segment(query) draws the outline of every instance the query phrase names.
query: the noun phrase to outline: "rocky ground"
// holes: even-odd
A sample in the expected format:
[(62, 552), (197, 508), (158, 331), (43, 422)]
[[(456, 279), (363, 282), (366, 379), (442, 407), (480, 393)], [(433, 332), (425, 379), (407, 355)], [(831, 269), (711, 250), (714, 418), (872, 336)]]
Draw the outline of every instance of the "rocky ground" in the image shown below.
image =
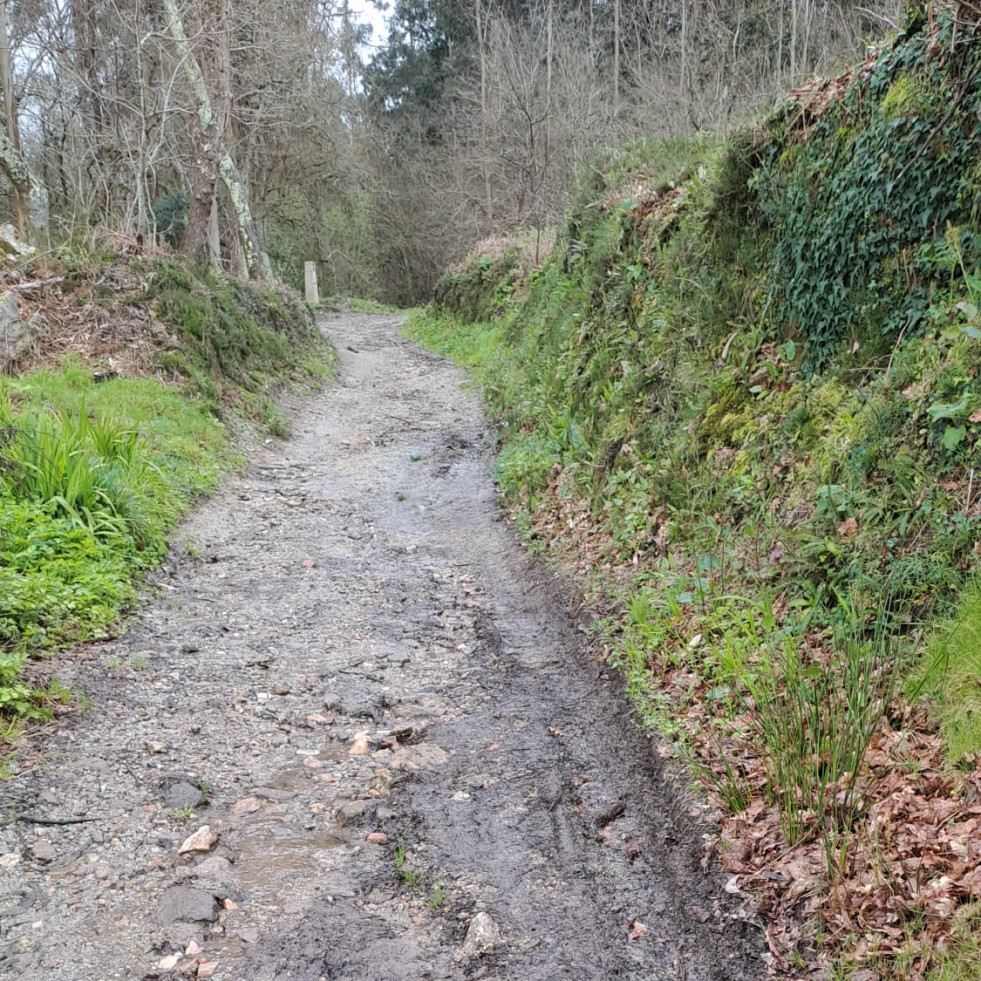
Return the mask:
[(324, 320), (341, 353), (340, 376), (327, 392), (296, 406), (294, 439), (267, 446), (187, 523), (126, 636), (58, 657), (52, 668), (91, 699), (90, 710), (65, 717), (26, 745), (0, 792), (0, 977), (31, 981), (208, 978), (244, 981), (421, 981), (425, 979), (672, 979), (748, 981), (764, 974), (758, 931), (740, 919), (719, 877), (701, 870), (702, 839), (661, 779), (657, 754), (631, 727), (612, 680), (590, 656), (546, 573), (523, 554), (496, 511), (492, 481), (493, 437), (459, 371), (400, 340), (394, 316), (344, 316)]

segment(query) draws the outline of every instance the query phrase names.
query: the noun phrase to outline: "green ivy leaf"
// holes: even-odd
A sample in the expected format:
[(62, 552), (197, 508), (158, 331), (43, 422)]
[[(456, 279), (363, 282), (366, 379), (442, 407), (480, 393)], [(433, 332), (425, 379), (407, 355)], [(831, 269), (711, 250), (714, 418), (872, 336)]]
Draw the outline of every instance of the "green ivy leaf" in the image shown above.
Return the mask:
[(948, 426), (945, 431), (942, 441), (944, 448), (952, 452), (966, 436), (966, 427), (962, 425), (957, 427)]
[(968, 395), (963, 398), (957, 403), (937, 403), (928, 407), (927, 411), (931, 418), (935, 422), (947, 419), (958, 419), (965, 413), (969, 406), (972, 398)]

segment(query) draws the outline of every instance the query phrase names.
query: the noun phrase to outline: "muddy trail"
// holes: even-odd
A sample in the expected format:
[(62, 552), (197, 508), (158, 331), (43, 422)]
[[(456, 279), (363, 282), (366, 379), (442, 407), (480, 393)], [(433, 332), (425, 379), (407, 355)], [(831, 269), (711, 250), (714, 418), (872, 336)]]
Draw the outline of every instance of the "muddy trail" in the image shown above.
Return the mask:
[(701, 871), (701, 829), (688, 825), (660, 777), (658, 755), (634, 730), (612, 680), (587, 651), (546, 573), (523, 553), (497, 512), (492, 481), (494, 438), (459, 370), (401, 341), (394, 316), (344, 316), (324, 319), (342, 357), (338, 380), (326, 392), (295, 406), (295, 436), (255, 452), (246, 468), (189, 519), (125, 637), (56, 657), (51, 670), (86, 692), (92, 708), (71, 714), (29, 741), (0, 793), (0, 977), (28, 981), (211, 978), (239, 981), (417, 981), (424, 979), (666, 979), (750, 981), (764, 974), (758, 930), (740, 919), (718, 876)]

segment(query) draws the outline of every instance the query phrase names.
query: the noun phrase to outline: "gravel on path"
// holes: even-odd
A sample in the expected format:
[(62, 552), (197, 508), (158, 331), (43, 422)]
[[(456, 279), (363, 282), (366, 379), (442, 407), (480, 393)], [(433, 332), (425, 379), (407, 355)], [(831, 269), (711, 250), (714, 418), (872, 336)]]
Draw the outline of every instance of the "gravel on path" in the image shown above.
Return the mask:
[(21, 755), (0, 794), (0, 830), (0, 978), (27, 981), (211, 978), (228, 981), (414, 981), (433, 979), (751, 981), (765, 973), (758, 931), (740, 917), (724, 880), (702, 870), (700, 830), (686, 822), (648, 741), (639, 736), (602, 665), (591, 659), (549, 576), (523, 553), (497, 511), (492, 476), (495, 439), (459, 370), (400, 339), (398, 317), (341, 315), (323, 320), (341, 355), (340, 377), (327, 391), (295, 405), (295, 436), (266, 446), (186, 523), (125, 637), (57, 656), (56, 673), (87, 693), (92, 708), (61, 720)]

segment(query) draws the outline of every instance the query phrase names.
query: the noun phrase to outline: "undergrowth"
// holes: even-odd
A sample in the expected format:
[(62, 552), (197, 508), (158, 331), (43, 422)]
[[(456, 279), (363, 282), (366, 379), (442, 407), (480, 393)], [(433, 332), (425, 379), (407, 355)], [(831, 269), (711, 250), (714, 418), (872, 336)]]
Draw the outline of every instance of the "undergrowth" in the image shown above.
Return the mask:
[(981, 612), (981, 581), (975, 581), (962, 595), (953, 616), (935, 628), (923, 662), (921, 675), (913, 680), (911, 689), (913, 696), (928, 692), (937, 707), (949, 759), (955, 765), (969, 767), (981, 748)]
[(328, 378), (333, 360), (331, 348), (302, 301), (286, 291), (242, 283), (212, 269), (190, 270), (173, 258), (158, 258), (145, 261), (146, 288), (141, 300), (176, 333), (172, 343), (162, 345), (154, 357), (159, 373), (184, 382), (193, 392), (206, 399), (217, 416), (230, 407), (262, 422), (277, 418), (269, 400), (285, 381), (316, 383)]
[(106, 636), (122, 610), (134, 601), (136, 579), (163, 556), (166, 534), (196, 495), (212, 490), (222, 469), (230, 460), (225, 431), (204, 402), (189, 400), (151, 379), (114, 379), (97, 385), (90, 372), (69, 360), (60, 373), (44, 369), (24, 376), (0, 380), (0, 413), (5, 442), (0, 452), (0, 587), (0, 642), (4, 666), (0, 686), (0, 711), (25, 715), (39, 713), (44, 697), (19, 679), (31, 651)]
[[(748, 880), (782, 862), (795, 862), (788, 879), (817, 876), (824, 882), (818, 900), (757, 880), (779, 925), (767, 933), (778, 958), (816, 960), (843, 949), (889, 976), (946, 977), (972, 949), (958, 923), (980, 887), (940, 844), (920, 882), (897, 874), (914, 852), (915, 830), (948, 813), (945, 834), (971, 837), (971, 817), (949, 804), (981, 789), (977, 680), (977, 593), (960, 593), (976, 568), (981, 538), (981, 483), (975, 470), (981, 423), (981, 173), (976, 163), (979, 31), (941, 11), (929, 24), (914, 12), (896, 42), (837, 80), (813, 86), (766, 121), (727, 141), (661, 149), (639, 141), (585, 175), (550, 258), (534, 267), (517, 262), (518, 246), (476, 252), (442, 281), (431, 309), (410, 319), (408, 336), (471, 367), (502, 430), (496, 477), (503, 497), (530, 543), (581, 577), (601, 613), (600, 640), (622, 673), (643, 722), (679, 743), (698, 770), (723, 823), (720, 860)], [(823, 934), (802, 925), (801, 911), (820, 916)], [(679, 171), (658, 170), (664, 159), (680, 160)]]
[[(0, 741), (14, 736), (20, 720), (46, 716), (61, 693), (53, 688), (40, 689), (31, 682), (30, 659), (45, 650), (111, 635), (122, 613), (135, 602), (140, 577), (164, 556), (169, 532), (196, 498), (213, 490), (224, 471), (236, 461), (225, 424), (243, 415), (278, 435), (287, 435), (287, 421), (272, 399), (285, 382), (313, 383), (329, 375), (333, 352), (301, 304), (288, 294), (246, 286), (210, 271), (189, 270), (170, 257), (141, 258), (122, 265), (117, 257), (63, 249), (56, 261), (80, 308), (96, 293), (102, 319), (118, 320), (121, 350), (129, 351), (134, 308), (164, 324), (128, 378), (107, 367), (105, 354), (83, 348), (56, 358), (36, 350), (33, 361), (44, 366), (0, 381)], [(46, 300), (56, 312), (66, 303), (61, 293), (37, 300), (37, 318), (44, 318)], [(104, 295), (90, 284), (108, 281), (126, 285)], [(56, 344), (58, 336), (45, 332), (49, 344)]]

